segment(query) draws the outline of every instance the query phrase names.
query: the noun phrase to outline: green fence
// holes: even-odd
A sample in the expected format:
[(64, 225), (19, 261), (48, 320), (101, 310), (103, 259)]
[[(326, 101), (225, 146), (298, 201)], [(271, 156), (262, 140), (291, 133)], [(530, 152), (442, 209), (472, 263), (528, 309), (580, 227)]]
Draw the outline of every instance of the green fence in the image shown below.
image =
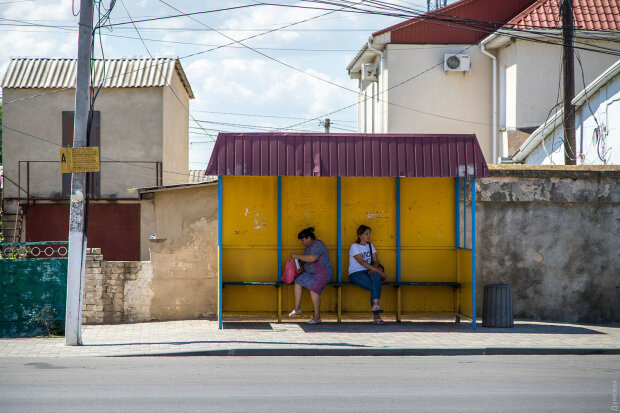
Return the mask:
[(41, 335), (45, 332), (41, 324), (32, 321), (32, 314), (48, 306), (57, 325), (64, 327), (66, 303), (67, 269), (67, 242), (35, 242), (31, 243), (0, 243), (0, 337), (24, 337)]

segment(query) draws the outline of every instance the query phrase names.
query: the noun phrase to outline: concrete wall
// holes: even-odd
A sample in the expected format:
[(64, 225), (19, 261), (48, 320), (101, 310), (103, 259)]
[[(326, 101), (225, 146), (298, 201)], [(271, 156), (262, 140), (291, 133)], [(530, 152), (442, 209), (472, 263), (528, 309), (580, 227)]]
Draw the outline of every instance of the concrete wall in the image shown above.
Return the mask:
[(477, 179), (477, 287), (478, 313), (482, 315), (483, 293), (484, 285), (492, 283), (508, 283), (513, 285), (515, 318), (538, 320), (596, 323), (620, 321), (620, 185), (620, 167), (563, 167), (554, 169), (520, 165), (492, 168), (492, 177)]
[[(388, 106), (388, 133), (475, 133), (487, 162), (491, 159), (492, 143), (492, 115), (491, 111), (492, 85), (492, 70), (491, 59), (483, 55), (478, 46), (462, 45), (447, 45), (443, 47), (424, 45), (389, 44), (387, 48), (387, 63), (389, 75), (389, 87), (388, 98), (390, 102), (405, 106), (409, 109), (392, 105)], [(444, 54), (469, 54), (471, 59), (471, 71), (463, 72), (447, 72), (443, 70)]]
[(170, 86), (163, 89), (163, 126), (163, 185), (184, 183), (188, 182), (189, 158), (189, 96), (180, 79), (178, 76), (173, 76), (171, 82)]
[(154, 214), (156, 240), (150, 242), (150, 261), (106, 261), (98, 248), (90, 250), (87, 258), (85, 306), (84, 310), (84, 323), (99, 324), (166, 320), (195, 319), (215, 315), (217, 308), (218, 251), (217, 244), (217, 185), (212, 185), (154, 193), (154, 200), (143, 201)]
[(155, 230), (160, 242), (151, 242), (151, 259), (154, 275), (152, 286), (154, 295), (151, 301), (151, 316), (156, 319), (167, 320), (190, 318), (214, 314), (217, 304), (218, 257), (217, 236), (217, 185), (202, 185), (193, 188), (154, 192)]
[(152, 202), (140, 202), (140, 261), (150, 261), (150, 251), (149, 238), (155, 234), (155, 221), (154, 206)]

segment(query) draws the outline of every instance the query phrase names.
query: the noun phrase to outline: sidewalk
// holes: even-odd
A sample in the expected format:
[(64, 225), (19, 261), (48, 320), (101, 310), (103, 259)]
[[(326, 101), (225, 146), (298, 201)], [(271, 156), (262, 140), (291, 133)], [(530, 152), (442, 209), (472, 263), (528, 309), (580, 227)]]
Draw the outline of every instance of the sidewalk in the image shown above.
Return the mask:
[(205, 320), (158, 322), (134, 324), (85, 326), (83, 330), (83, 346), (67, 347), (64, 338), (30, 338), (0, 339), (0, 357), (60, 357), (194, 355), (215, 356), (307, 356), (452, 355), (553, 354), (620, 354), (620, 325), (604, 326), (517, 321), (512, 329), (483, 328), (480, 323), (476, 331), (472, 330), (471, 323), (435, 322), (389, 322), (382, 326), (375, 326), (367, 322), (329, 322), (314, 326), (296, 322), (226, 322), (223, 330), (218, 330), (216, 321)]

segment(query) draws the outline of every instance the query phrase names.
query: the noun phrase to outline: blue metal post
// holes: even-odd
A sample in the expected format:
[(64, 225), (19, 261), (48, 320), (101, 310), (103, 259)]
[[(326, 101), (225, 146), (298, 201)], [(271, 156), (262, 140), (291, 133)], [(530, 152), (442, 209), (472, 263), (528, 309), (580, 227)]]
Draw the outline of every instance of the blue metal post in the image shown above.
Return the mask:
[(463, 241), (464, 248), (467, 248), (467, 241), (466, 236), (467, 238), (466, 212), (466, 208), (467, 188), (467, 178), (464, 178), (463, 204), (464, 208), (463, 219), (464, 217), (464, 234), (463, 238), (464, 242)]
[(337, 177), (337, 270), (338, 268), (337, 276), (337, 280), (339, 284), (341, 282), (342, 258), (342, 250), (341, 227), (341, 177)]
[(282, 266), (282, 229), (281, 206), (281, 176), (277, 176), (277, 202), (278, 236), (277, 234), (278, 240), (278, 267), (277, 283), (281, 282)]
[(218, 279), (219, 277), (218, 296), (218, 325), (219, 329), (223, 329), (222, 316), (222, 310), (223, 306), (222, 303), (223, 299), (222, 294), (223, 270), (223, 261), (222, 257), (223, 245), (223, 197), (223, 176), (219, 174), (218, 179), (218, 251), (218, 262), (219, 272)]
[(459, 202), (460, 194), (460, 181), (457, 176), (455, 179), (455, 247), (458, 248), (460, 247), (460, 200)]
[(472, 199), (472, 239), (472, 297), (473, 306), (472, 310), (473, 318), (472, 324), (474, 331), (476, 328), (476, 254), (475, 231), (475, 178), (471, 178), (471, 183), (472, 191), (471, 195)]
[(397, 282), (401, 282), (401, 199), (401, 178), (396, 176), (396, 274)]

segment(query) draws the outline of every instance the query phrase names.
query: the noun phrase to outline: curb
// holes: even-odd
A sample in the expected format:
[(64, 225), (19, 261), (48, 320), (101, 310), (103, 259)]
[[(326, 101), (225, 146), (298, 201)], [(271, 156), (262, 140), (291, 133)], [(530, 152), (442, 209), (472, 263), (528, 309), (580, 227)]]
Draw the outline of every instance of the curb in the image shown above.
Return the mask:
[(265, 357), (293, 356), (297, 357), (304, 356), (399, 356), (463, 356), (486, 355), (620, 355), (620, 349), (616, 348), (501, 348), (491, 347), (489, 348), (403, 348), (381, 349), (327, 349), (305, 348), (262, 349), (252, 348), (223, 349), (184, 351), (153, 353), (108, 355), (104, 357), (170, 357), (198, 356)]

